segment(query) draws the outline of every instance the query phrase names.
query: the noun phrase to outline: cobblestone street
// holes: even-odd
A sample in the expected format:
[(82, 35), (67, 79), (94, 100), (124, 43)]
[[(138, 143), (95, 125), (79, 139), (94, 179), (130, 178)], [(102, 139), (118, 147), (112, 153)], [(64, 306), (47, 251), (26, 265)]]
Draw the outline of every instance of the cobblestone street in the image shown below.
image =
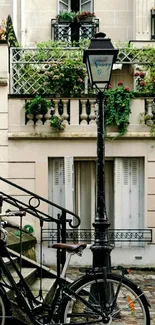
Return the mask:
[[(155, 271), (141, 271), (131, 270), (131, 272), (128, 276), (128, 278), (139, 286), (145, 294), (151, 306), (150, 310), (151, 318), (151, 325), (155, 325)], [(68, 271), (67, 275), (72, 279), (75, 279), (81, 275), (81, 274), (78, 269), (79, 268), (70, 268)]]
[(132, 271), (130, 275), (129, 276), (130, 279), (137, 284), (139, 284), (140, 287), (144, 292), (151, 306), (150, 310), (151, 318), (151, 325), (155, 325), (155, 271), (153, 272), (146, 271), (144, 272), (140, 271), (138, 272)]

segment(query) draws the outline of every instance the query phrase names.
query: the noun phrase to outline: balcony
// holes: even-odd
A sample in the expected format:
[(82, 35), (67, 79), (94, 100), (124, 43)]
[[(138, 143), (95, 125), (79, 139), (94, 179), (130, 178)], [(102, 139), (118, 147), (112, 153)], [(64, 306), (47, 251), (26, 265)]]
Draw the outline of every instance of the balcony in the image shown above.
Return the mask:
[[(24, 105), (27, 98), (25, 97), (10, 95), (9, 98), (9, 124), (8, 135), (9, 139), (24, 138), (37, 138), (41, 139), (60, 138), (96, 138), (97, 133), (96, 122), (96, 107), (95, 98), (79, 98), (74, 99), (66, 98), (50, 98), (51, 102), (53, 101), (55, 105), (55, 116), (60, 116), (63, 121), (64, 130), (60, 131), (51, 127), (50, 125), (51, 113), (51, 108), (45, 116), (37, 115), (34, 121), (33, 116), (26, 116), (25, 113)], [(155, 98), (137, 98), (131, 100), (131, 113), (129, 119), (129, 125), (126, 133), (121, 139), (130, 138), (150, 138), (150, 128), (145, 123), (145, 121), (140, 124), (141, 114), (146, 114), (151, 108)], [(118, 130), (116, 126), (110, 126), (107, 131), (110, 138), (118, 137), (119, 135)], [(61, 102), (61, 110), (59, 104)]]
[(79, 23), (61, 22), (57, 22), (57, 20), (56, 19), (52, 19), (51, 22), (51, 39), (53, 39), (55, 41), (64, 41), (68, 43), (77, 42), (84, 39), (91, 39), (94, 35), (96, 33), (99, 31), (99, 19), (93, 19), (95, 20), (88, 22), (90, 21), (84, 22), (84, 21)]

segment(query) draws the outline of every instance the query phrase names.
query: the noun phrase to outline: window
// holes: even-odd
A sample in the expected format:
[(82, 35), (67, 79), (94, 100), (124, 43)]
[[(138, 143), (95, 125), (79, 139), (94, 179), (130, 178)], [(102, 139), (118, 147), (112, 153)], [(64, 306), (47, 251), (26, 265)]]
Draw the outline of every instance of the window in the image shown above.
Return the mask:
[[(49, 159), (49, 200), (70, 210), (73, 211), (81, 217), (80, 229), (93, 229), (92, 224), (94, 220), (96, 208), (96, 164), (95, 160), (77, 160), (73, 161), (73, 157), (65, 157), (63, 158), (54, 158)], [(107, 160), (105, 166), (105, 171), (106, 179), (105, 183), (106, 203), (107, 214), (111, 224), (112, 229), (113, 227), (114, 203), (114, 186), (113, 182), (114, 176), (114, 162), (111, 160)], [(59, 213), (57, 209), (51, 207), (50, 214), (56, 217), (56, 214)]]
[[(117, 158), (105, 161), (105, 194), (107, 214), (111, 229), (125, 229), (129, 231), (129, 234), (133, 230), (139, 230), (144, 228), (144, 158), (134, 157), (136, 158)], [(94, 229), (92, 225), (94, 221), (96, 209), (96, 164), (95, 160), (89, 159), (73, 159), (73, 157), (64, 157), (60, 158), (53, 158), (49, 159), (49, 200), (70, 210), (79, 215), (81, 219), (81, 223), (77, 231)], [(121, 243), (116, 241), (116, 246), (142, 246), (141, 242), (127, 241)], [(60, 212), (56, 209), (51, 207), (50, 215), (54, 217)]]
[(70, 11), (76, 11), (74, 12), (81, 11), (92, 11), (93, 13), (94, 9), (93, 4), (93, 0), (59, 0), (58, 7), (58, 12), (67, 10)]

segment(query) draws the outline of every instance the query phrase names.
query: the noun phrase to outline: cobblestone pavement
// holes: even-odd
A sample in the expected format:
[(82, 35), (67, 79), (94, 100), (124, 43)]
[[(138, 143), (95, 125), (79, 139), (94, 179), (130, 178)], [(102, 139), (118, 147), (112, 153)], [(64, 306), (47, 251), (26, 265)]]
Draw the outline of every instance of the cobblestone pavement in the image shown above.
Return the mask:
[[(151, 306), (150, 310), (151, 318), (151, 325), (155, 325), (155, 271), (144, 271), (131, 270), (130, 274), (128, 275), (129, 279), (138, 285), (142, 290), (145, 294)], [(77, 279), (81, 274), (78, 268), (69, 268), (67, 275), (67, 276), (73, 280)]]
[(133, 271), (129, 277), (132, 281), (139, 285), (139, 286), (145, 294), (151, 306), (150, 310), (151, 318), (151, 325), (155, 325), (155, 270), (154, 272), (144, 271), (146, 272), (142, 271), (137, 272)]

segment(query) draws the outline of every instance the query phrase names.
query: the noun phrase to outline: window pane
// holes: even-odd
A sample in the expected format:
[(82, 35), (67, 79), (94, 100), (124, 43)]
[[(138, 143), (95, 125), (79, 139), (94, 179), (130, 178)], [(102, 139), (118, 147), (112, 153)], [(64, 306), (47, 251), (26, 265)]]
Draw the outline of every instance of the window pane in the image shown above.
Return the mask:
[(68, 11), (69, 7), (69, 0), (59, 0), (59, 12), (64, 11)]
[(81, 0), (81, 11), (93, 11), (92, 8), (93, 10), (92, 5), (92, 1), (90, 0)]

